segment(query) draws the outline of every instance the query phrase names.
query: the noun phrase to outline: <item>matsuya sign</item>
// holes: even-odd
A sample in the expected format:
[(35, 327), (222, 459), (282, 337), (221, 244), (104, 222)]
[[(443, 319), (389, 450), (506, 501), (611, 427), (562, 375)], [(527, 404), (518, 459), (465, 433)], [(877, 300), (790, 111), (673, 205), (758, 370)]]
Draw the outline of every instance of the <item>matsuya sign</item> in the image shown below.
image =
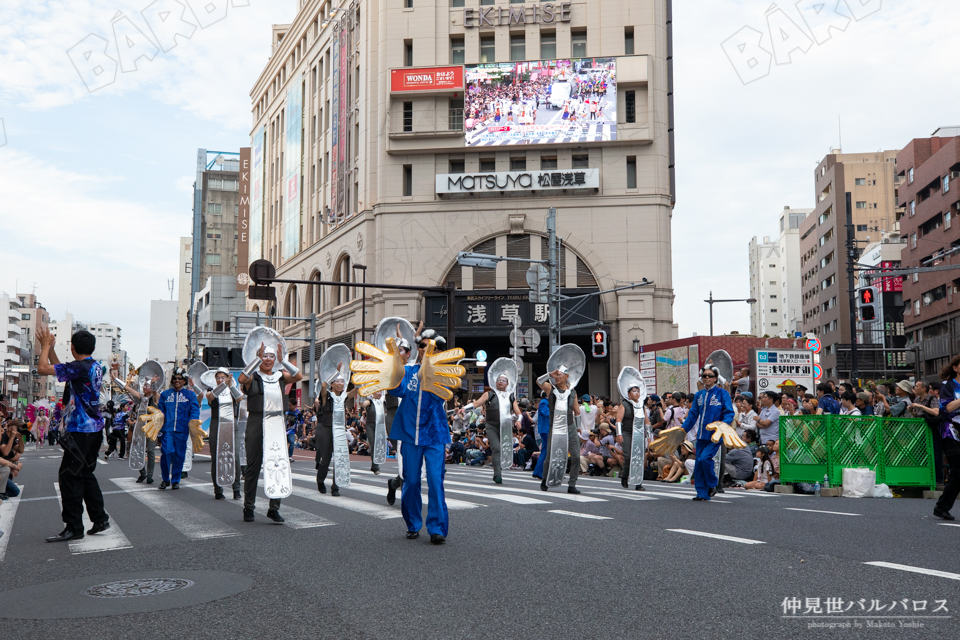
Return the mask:
[(493, 6), (474, 8), (464, 8), (463, 13), (463, 27), (468, 28), (482, 28), (486, 26), (504, 26), (524, 24), (552, 24), (571, 21), (571, 2), (557, 2), (553, 3), (533, 4), (519, 7), (511, 6)]
[(595, 189), (600, 187), (600, 170), (595, 168), (568, 171), (523, 171), (459, 174), (436, 174), (436, 194), (511, 191), (532, 191), (552, 189)]

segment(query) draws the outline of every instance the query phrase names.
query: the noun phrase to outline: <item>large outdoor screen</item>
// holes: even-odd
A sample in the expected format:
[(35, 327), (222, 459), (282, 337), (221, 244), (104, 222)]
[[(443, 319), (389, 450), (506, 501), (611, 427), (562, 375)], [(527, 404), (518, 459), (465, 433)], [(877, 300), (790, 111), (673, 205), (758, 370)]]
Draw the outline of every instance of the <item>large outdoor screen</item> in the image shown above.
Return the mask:
[(610, 141), (616, 140), (616, 58), (582, 58), (578, 59), (550, 60), (470, 65), (465, 66), (466, 88), (464, 110), (466, 147), (529, 144), (559, 144)]

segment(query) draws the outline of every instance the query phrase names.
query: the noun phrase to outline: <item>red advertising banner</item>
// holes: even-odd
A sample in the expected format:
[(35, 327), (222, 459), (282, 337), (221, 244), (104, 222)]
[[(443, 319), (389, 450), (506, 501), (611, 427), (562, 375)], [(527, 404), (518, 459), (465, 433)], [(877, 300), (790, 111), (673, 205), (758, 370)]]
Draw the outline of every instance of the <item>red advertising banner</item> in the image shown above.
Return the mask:
[[(903, 276), (899, 277), (890, 277), (882, 279), (882, 292), (903, 292)], [(881, 268), (886, 269), (892, 269), (900, 266), (900, 262), (881, 262)]]
[(394, 69), (391, 72), (391, 92), (404, 92), (450, 90), (463, 90), (464, 84), (464, 72), (462, 66), (451, 66), (447, 67), (413, 68)]

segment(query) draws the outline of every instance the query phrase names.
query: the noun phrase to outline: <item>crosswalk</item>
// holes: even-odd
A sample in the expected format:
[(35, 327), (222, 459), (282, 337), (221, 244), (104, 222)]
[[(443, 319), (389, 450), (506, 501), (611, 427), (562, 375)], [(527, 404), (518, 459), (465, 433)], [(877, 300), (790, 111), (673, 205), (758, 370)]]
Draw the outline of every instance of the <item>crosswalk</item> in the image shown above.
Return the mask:
[[(136, 483), (135, 478), (113, 478), (101, 481), (112, 526), (107, 531), (68, 542), (69, 553), (75, 555), (116, 551), (169, 540), (173, 529), (186, 540), (199, 542), (246, 535), (263, 529), (246, 527), (240, 518), (241, 500), (214, 501), (207, 471), (202, 466), (197, 470), (202, 476), (183, 479), (180, 491), (161, 491)], [(692, 486), (648, 482), (644, 492), (623, 489), (617, 480), (582, 476), (578, 482), (579, 494), (566, 493), (566, 484), (543, 493), (539, 481), (522, 472), (504, 472), (504, 484), (494, 484), (491, 470), (449, 465), (445, 476), (444, 487), (447, 506), (450, 511), (503, 507), (532, 508), (552, 513), (601, 521), (614, 518), (578, 511), (578, 507), (617, 502), (626, 505), (667, 500), (689, 500), (695, 493)], [(353, 468), (351, 485), (340, 489), (340, 497), (318, 493), (313, 472), (295, 472), (292, 496), (284, 501), (281, 510), (287, 528), (297, 530), (341, 525), (355, 527), (358, 519), (396, 520), (401, 518), (399, 495), (394, 507), (386, 503), (386, 480), (392, 475), (386, 471), (379, 478), (367, 469)], [(49, 501), (60, 501), (59, 488), (55, 483), (52, 491), (39, 491), (27, 497), (23, 485), (21, 497), (4, 501), (0, 506), (0, 563), (6, 558), (12, 544), (42, 544), (42, 537), (31, 534), (15, 536), (17, 518), (49, 517)], [(728, 491), (714, 500), (721, 505), (744, 501), (776, 499), (775, 493)], [(266, 498), (261, 493), (257, 503), (258, 521), (265, 523)], [(427, 484), (422, 482), (423, 502), (428, 505)], [(88, 529), (93, 526), (85, 512), (84, 525)], [(197, 500), (196, 493), (205, 493), (204, 500)]]

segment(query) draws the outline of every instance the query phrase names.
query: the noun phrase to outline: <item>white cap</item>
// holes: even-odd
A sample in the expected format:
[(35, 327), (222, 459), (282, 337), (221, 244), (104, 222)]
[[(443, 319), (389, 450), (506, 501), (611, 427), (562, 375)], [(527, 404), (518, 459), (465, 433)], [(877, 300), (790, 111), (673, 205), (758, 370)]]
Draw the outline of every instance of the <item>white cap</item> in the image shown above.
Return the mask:
[(216, 370), (216, 373), (221, 373), (225, 374), (229, 376), (231, 375), (230, 370), (225, 367), (221, 367)]

